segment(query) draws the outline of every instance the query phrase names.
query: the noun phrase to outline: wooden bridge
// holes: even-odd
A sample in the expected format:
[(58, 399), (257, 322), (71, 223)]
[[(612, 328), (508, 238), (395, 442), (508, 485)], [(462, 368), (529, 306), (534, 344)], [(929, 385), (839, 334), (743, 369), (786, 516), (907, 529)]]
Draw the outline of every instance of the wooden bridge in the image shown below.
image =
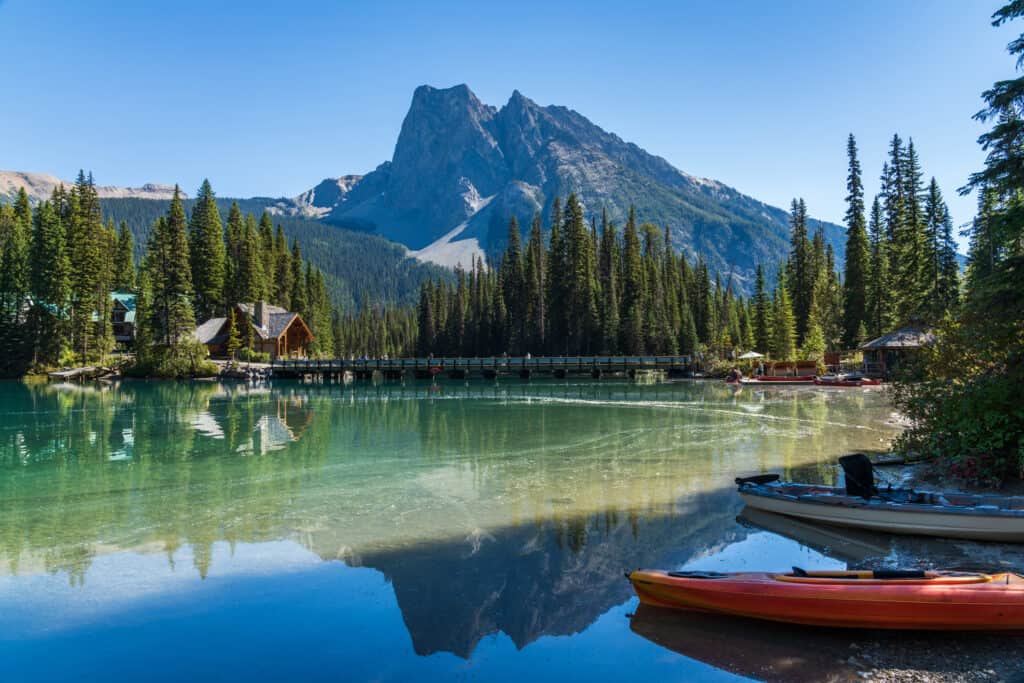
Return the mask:
[(440, 376), (455, 379), (464, 379), (474, 375), (490, 379), (506, 376), (528, 379), (536, 375), (546, 375), (561, 379), (570, 376), (585, 376), (597, 379), (607, 375), (623, 375), (632, 378), (661, 374), (671, 377), (687, 376), (691, 368), (690, 356), (552, 356), (547, 357), (429, 358), (373, 359), (279, 359), (271, 363), (273, 377), (284, 378), (314, 377), (327, 381), (343, 379), (346, 375), (359, 379), (369, 379), (376, 375), (391, 379), (400, 379), (410, 376), (420, 379), (429, 379)]

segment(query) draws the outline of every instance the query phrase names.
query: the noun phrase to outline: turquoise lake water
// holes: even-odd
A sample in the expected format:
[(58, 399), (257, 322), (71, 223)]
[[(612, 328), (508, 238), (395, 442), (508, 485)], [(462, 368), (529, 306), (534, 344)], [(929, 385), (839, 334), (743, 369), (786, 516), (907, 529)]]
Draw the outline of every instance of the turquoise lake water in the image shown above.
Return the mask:
[(623, 572), (638, 567), (744, 570), (861, 566), (887, 562), (958, 561), (972, 555), (970, 544), (939, 544), (864, 535), (837, 539), (771, 519), (745, 519), (732, 478), (771, 470), (805, 481), (833, 481), (837, 455), (884, 448), (897, 431), (888, 399), (879, 389), (768, 388), (756, 392), (703, 381), (638, 386), (620, 380), (317, 385), (281, 382), (265, 387), (209, 383), (124, 383), (118, 386), (0, 384), (0, 676), (6, 682), (82, 680), (574, 680), (739, 680), (843, 667), (845, 642), (828, 635), (639, 608)]

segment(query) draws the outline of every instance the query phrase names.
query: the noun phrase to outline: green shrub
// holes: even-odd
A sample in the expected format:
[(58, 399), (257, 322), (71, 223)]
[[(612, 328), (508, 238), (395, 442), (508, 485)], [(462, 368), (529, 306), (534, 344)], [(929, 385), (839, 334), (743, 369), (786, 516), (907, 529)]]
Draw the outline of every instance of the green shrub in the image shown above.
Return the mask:
[(135, 363), (126, 370), (125, 374), (136, 377), (175, 378), (209, 377), (216, 376), (218, 372), (217, 366), (207, 359), (207, 348), (197, 341), (188, 341), (172, 346), (151, 347), (139, 355)]
[(257, 351), (243, 346), (238, 353), (238, 359), (241, 361), (247, 362), (270, 363), (270, 356), (269, 352), (263, 352)]
[(1021, 359), (979, 345), (976, 339), (955, 324), (947, 321), (938, 332), (938, 342), (922, 351), (917, 361), (904, 369), (894, 386), (894, 396), (897, 406), (911, 421), (911, 427), (896, 440), (895, 449), (908, 456), (932, 459), (947, 471), (970, 482), (995, 487), (1007, 479), (1024, 476), (1024, 381)]

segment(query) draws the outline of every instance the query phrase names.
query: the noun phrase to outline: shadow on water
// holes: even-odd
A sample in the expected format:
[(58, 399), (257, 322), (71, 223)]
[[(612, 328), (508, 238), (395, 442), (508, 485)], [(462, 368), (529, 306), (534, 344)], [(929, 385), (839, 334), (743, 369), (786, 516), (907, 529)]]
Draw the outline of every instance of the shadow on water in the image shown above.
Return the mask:
[(412, 546), (398, 551), (373, 552), (348, 560), (352, 565), (375, 568), (391, 583), (417, 655), (428, 655), (444, 651), (468, 659), (483, 636), (504, 632), (519, 650), (542, 636), (570, 635), (583, 631), (607, 610), (628, 600), (634, 593), (623, 572), (643, 566), (679, 566), (711, 549), (740, 541), (747, 533), (732, 520), (740, 506), (731, 490), (698, 495), (666, 513), (641, 515), (635, 511), (609, 511), (588, 517), (572, 517), (498, 529), (485, 535)]

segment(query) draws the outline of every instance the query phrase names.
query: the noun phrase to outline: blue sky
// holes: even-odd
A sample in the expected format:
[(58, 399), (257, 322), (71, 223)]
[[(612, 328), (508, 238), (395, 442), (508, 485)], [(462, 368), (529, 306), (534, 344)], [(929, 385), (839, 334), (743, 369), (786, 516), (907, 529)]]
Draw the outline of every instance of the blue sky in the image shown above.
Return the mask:
[(721, 180), (759, 199), (785, 208), (793, 196), (805, 196), (813, 215), (839, 222), (844, 210), (847, 132), (857, 135), (869, 192), (873, 192), (891, 133), (914, 137), (927, 175), (936, 175), (959, 223), (970, 220), (975, 202), (954, 192), (984, 160), (975, 140), (984, 128), (969, 118), (981, 107), (980, 93), (995, 80), (1014, 74), (1004, 46), (1021, 27), (991, 28), (988, 17), (999, 4), (980, 0), (892, 2), (514, 2), (321, 2), (50, 2), (46, 0), (0, 0), (0, 60), (5, 64), (0, 111), (0, 168), (73, 176), (79, 167), (93, 170), (100, 184), (180, 183), (191, 194), (206, 176), (221, 196), (294, 195), (328, 176), (365, 172), (389, 158), (414, 87), (426, 83), (441, 87), (466, 82), (487, 104), (502, 105), (516, 88), (540, 104), (563, 104), (690, 173)]

